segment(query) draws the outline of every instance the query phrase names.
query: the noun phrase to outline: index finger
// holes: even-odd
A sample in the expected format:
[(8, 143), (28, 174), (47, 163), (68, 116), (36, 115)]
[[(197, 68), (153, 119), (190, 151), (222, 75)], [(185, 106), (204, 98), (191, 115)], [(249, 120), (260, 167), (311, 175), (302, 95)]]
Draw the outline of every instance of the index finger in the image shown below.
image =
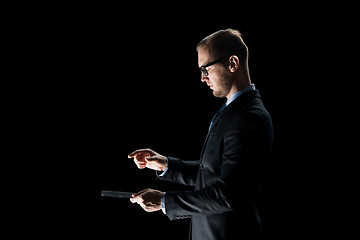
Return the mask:
[(134, 203), (136, 202), (140, 204), (143, 203), (144, 200), (142, 198), (142, 194), (143, 194), (148, 191), (149, 191), (149, 188), (142, 190), (141, 191), (137, 193), (133, 193), (131, 198), (130, 199), (131, 202)]
[(133, 196), (136, 197), (140, 196), (144, 193), (150, 190), (149, 188), (145, 189), (144, 189), (136, 193), (133, 193)]
[(128, 155), (128, 158), (132, 158), (136, 155), (142, 153), (152, 153), (147, 149), (141, 149), (137, 150), (132, 153)]

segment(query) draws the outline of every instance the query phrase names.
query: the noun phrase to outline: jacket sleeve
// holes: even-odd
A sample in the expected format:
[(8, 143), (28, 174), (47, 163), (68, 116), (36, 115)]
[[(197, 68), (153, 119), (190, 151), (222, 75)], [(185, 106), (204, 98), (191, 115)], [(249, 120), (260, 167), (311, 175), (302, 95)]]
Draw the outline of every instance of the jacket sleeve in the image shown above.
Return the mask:
[(168, 157), (168, 169), (164, 175), (162, 176), (156, 175), (162, 180), (164, 180), (174, 182), (185, 185), (190, 186), (195, 186), (196, 179), (199, 166), (199, 160), (191, 161), (187, 161), (176, 158), (170, 157)]
[(269, 151), (271, 143), (269, 135), (266, 128), (262, 122), (257, 119), (241, 119), (242, 123), (239, 128), (233, 128), (225, 133), (221, 142), (223, 149), (221, 156), (221, 164), (220, 175), (216, 182), (210, 186), (195, 191), (167, 192), (165, 198), (166, 214), (171, 220), (190, 216), (198, 214), (203, 215), (221, 213), (247, 206), (254, 202), (254, 198), (259, 190), (261, 179), (266, 157)]

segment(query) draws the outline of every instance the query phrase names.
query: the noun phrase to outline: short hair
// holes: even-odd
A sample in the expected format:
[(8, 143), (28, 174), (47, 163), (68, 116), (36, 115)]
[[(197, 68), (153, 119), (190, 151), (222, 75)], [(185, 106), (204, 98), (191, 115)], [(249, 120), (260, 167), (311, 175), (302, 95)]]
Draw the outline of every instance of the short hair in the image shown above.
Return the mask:
[(197, 52), (204, 46), (208, 47), (209, 52), (214, 58), (214, 59), (226, 56), (227, 55), (236, 55), (239, 59), (241, 65), (248, 74), (248, 48), (243, 40), (242, 35), (239, 31), (230, 28), (225, 30), (220, 30), (206, 37), (198, 43), (197, 48), (196, 47)]

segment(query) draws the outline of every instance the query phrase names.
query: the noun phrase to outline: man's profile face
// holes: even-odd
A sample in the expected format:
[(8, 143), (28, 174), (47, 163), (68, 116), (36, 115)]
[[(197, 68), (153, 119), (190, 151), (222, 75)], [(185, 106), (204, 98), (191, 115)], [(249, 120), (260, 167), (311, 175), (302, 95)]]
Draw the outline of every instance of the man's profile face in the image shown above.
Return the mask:
[[(221, 62), (210, 66), (205, 69), (210, 73), (206, 76), (201, 72), (201, 81), (206, 83), (213, 91), (213, 95), (216, 97), (222, 98), (226, 97), (229, 93), (232, 86), (233, 80), (231, 75), (229, 69), (226, 68), (227, 64), (223, 65)], [(214, 57), (206, 46), (203, 47), (198, 50), (198, 63), (199, 67), (203, 66), (213, 61), (218, 57), (223, 57), (221, 56)]]

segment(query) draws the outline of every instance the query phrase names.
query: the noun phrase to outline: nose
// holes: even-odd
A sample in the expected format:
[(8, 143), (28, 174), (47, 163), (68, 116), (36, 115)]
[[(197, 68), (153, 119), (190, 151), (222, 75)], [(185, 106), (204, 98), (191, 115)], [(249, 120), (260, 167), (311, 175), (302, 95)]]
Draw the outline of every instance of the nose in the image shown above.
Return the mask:
[(206, 82), (208, 79), (207, 75), (206, 77), (201, 71), (201, 82)]

